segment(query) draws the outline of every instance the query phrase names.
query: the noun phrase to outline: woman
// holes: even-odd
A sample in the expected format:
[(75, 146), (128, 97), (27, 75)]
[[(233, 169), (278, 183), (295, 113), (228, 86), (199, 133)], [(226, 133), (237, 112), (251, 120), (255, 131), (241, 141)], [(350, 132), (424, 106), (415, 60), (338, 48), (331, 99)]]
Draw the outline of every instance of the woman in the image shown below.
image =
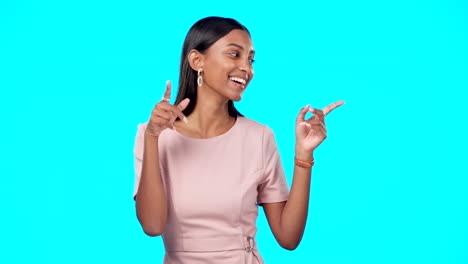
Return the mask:
[[(136, 202), (137, 216), (145, 233), (151, 236), (162, 235), (166, 251), (164, 263), (264, 263), (255, 245), (256, 223), (259, 205), (263, 206), (271, 229), (279, 244), (286, 249), (292, 250), (297, 247), (303, 234), (307, 215), (313, 151), (327, 137), (323, 117), (344, 102), (337, 102), (321, 110), (307, 106), (301, 109), (296, 120), (296, 152), (293, 182), (289, 192), (272, 130), (241, 115), (234, 106), (233, 101), (239, 101), (254, 74), (252, 66), (255, 54), (249, 31), (236, 20), (217, 17), (207, 17), (194, 24), (185, 39), (181, 61), (179, 89), (175, 105), (170, 105), (171, 85), (169, 81), (161, 102), (155, 105), (148, 123), (140, 125), (136, 138), (135, 153), (136, 180), (134, 198)], [(308, 111), (315, 115), (308, 120), (304, 119)]]

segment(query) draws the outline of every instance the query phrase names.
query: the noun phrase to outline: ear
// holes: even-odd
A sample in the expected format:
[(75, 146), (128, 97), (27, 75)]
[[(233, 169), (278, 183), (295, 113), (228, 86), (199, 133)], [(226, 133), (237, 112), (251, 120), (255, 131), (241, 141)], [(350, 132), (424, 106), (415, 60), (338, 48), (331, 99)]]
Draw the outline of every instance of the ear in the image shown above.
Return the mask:
[(203, 68), (204, 54), (203, 54), (198, 51), (194, 49), (193, 49), (189, 52), (188, 56), (188, 60), (190, 65), (193, 70), (198, 71), (198, 69)]

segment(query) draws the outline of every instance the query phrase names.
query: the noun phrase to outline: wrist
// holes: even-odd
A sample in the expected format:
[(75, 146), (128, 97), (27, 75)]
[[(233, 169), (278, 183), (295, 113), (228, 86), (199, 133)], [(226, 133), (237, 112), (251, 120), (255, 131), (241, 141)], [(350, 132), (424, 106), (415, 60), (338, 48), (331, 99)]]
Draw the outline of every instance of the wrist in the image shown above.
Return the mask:
[(299, 160), (310, 161), (314, 159), (313, 151), (306, 151), (304, 150), (296, 149), (295, 154), (295, 158)]
[(150, 143), (158, 142), (159, 136), (160, 135), (155, 135), (152, 133), (148, 131), (145, 131), (144, 136), (144, 141)]
[(296, 150), (295, 153), (296, 159), (301, 160), (306, 160), (304, 161), (313, 160), (314, 158), (314, 152), (312, 151), (303, 149), (296, 146)]
[(308, 169), (312, 167), (314, 165), (314, 161), (313, 152), (311, 151), (301, 151), (296, 150), (296, 153), (294, 159), (294, 163), (296, 166)]
[(303, 161), (305, 160), (300, 160), (296, 158), (295, 157), (294, 162), (295, 165), (300, 167), (309, 169), (310, 168), (314, 165), (315, 161), (313, 160)]

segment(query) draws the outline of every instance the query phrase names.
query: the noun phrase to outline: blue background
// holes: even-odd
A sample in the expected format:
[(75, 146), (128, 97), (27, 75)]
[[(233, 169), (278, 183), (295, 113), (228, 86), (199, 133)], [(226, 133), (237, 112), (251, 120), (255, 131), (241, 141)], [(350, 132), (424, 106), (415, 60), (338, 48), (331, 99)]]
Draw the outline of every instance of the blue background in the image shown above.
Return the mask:
[(320, 108), (340, 99), (347, 102), (327, 117), (329, 137), (316, 151), (308, 221), (304, 237), (298, 249), (291, 252), (278, 247), (260, 209), (258, 241), (260, 250), (267, 263), (468, 263), (468, 205), (466, 103), (468, 83), (468, 3), (464, 1), (301, 1), (237, 2), (207, 1), (4, 1), (0, 1), (0, 70), (1, 144), (2, 154), (0, 186), (1, 206), (0, 263), (161, 263), (164, 251), (160, 238), (146, 237), (137, 221), (132, 196), (134, 176), (132, 153), (137, 124), (147, 121), (152, 108), (164, 92), (166, 80), (178, 81), (179, 58), (184, 37), (191, 25), (199, 19), (211, 15), (234, 17), (250, 29), (256, 51), (255, 77), (237, 106), (244, 115), (274, 129), (289, 184), (292, 176), (294, 148), (294, 121), (299, 109), (307, 104)]

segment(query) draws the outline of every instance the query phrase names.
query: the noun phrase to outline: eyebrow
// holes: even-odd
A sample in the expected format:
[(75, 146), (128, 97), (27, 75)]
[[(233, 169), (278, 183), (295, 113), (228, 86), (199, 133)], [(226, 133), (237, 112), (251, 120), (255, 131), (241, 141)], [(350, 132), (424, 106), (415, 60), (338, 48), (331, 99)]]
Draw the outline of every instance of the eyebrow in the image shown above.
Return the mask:
[[(242, 50), (244, 50), (244, 46), (243, 48), (241, 45), (233, 43), (230, 43), (225, 46), (233, 46), (237, 47)], [(248, 53), (255, 54), (255, 52), (256, 51), (252, 50)]]

